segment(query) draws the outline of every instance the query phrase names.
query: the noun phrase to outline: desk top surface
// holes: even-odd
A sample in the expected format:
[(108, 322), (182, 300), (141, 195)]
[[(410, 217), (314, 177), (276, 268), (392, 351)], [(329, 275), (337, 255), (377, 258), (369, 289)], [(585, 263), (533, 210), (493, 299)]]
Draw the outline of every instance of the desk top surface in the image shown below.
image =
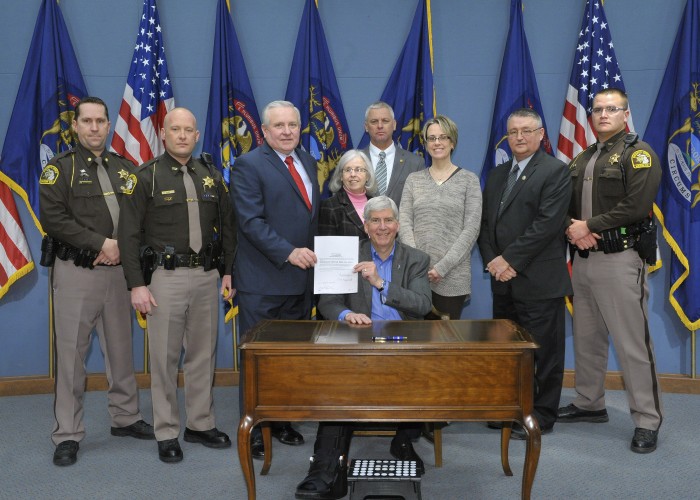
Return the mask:
[[(432, 347), (443, 348), (450, 344), (450, 348), (493, 348), (496, 343), (499, 347), (520, 349), (537, 347), (527, 332), (516, 324), (508, 320), (375, 321), (372, 325), (364, 326), (351, 325), (341, 321), (309, 321), (265, 320), (257, 324), (245, 337), (240, 349), (273, 348), (277, 345), (287, 347), (301, 346), (305, 348), (322, 349), (332, 346), (337, 348), (343, 347), (376, 349), (388, 347), (393, 349), (400, 348)], [(389, 338), (402, 337), (401, 341), (385, 340), (373, 340), (373, 337)]]

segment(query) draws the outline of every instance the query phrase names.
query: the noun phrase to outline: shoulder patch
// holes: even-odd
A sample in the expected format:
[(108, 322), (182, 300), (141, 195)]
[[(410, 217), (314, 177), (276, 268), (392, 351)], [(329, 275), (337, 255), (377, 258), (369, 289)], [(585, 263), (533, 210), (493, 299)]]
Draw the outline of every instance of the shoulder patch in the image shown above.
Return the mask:
[(652, 158), (650, 153), (646, 150), (640, 149), (631, 154), (631, 160), (633, 169), (650, 168), (652, 165)]
[(57, 167), (53, 165), (47, 165), (43, 170), (40, 176), (40, 184), (49, 185), (53, 185), (57, 180), (59, 176), (59, 171)]
[(124, 185), (121, 189), (122, 189), (123, 194), (130, 195), (132, 194), (137, 183), (137, 179), (136, 175), (132, 174), (130, 174), (127, 179)]

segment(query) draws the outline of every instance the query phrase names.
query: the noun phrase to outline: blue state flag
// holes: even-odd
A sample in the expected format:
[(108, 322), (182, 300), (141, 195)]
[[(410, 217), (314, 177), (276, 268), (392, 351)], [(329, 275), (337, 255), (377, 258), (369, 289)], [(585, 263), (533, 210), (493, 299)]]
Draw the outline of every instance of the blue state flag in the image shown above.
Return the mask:
[(543, 149), (551, 155), (552, 149), (548, 136), (532, 62), (523, 23), (522, 0), (511, 0), (510, 24), (501, 69), (487, 151), (481, 173), (481, 183), (483, 188), (491, 170), (496, 166), (509, 160), (512, 153), (507, 141), (507, 118), (515, 110), (521, 108), (532, 108), (541, 116), (545, 134), (542, 144)]
[[(421, 136), (422, 125), (436, 114), (435, 97), (433, 78), (433, 63), (430, 0), (419, 0), (410, 31), (401, 53), (391, 74), (380, 100), (392, 106), (397, 124), (393, 140), (403, 148), (425, 158), (425, 150)], [(369, 135), (365, 132), (358, 147), (363, 148), (369, 144)]]
[(700, 0), (688, 0), (654, 107), (647, 126), (644, 138), (658, 154), (663, 171), (661, 184), (654, 208), (654, 212), (663, 227), (663, 235), (672, 250), (670, 269), (670, 287), (669, 300), (683, 323), (690, 331), (700, 328), (700, 111), (700, 46), (697, 41), (700, 28)]
[(219, 0), (217, 12), (209, 103), (202, 151), (212, 154), (215, 163), (221, 171), (228, 185), (230, 177), (230, 169), (237, 157), (255, 148), (263, 143), (263, 136), (260, 119), (239, 43), (231, 17), (228, 0)]
[[(41, 226), (37, 216), (39, 208), (38, 184), (43, 167), (57, 154), (73, 147), (77, 140), (71, 129), (75, 106), (80, 99), (88, 95), (61, 11), (56, 0), (43, 0), (39, 10), (38, 16), (12, 114), (9, 122), (0, 160), (0, 169), (11, 180), (10, 187), (25, 201), (37, 227), (41, 232)], [(3, 50), (13, 50), (9, 45)]]
[(321, 22), (317, 6), (314, 0), (306, 0), (298, 35), (285, 98), (297, 107), (301, 114), (301, 144), (317, 161), (318, 182), (321, 189), (321, 197), (326, 199), (330, 194), (327, 181), (343, 153), (353, 146), (323, 28)]

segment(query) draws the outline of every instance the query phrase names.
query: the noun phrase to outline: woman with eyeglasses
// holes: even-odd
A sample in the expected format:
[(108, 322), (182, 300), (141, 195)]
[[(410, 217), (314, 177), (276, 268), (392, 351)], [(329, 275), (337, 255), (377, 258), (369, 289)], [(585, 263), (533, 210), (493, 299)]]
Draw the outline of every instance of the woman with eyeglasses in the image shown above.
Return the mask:
[(368, 199), (376, 194), (377, 188), (373, 167), (368, 157), (360, 150), (352, 149), (344, 153), (334, 171), (328, 187), (335, 195), (321, 202), (319, 217), (319, 236), (359, 236), (361, 242), (368, 238), (363, 226), (364, 222), (363, 212)]
[(459, 319), (465, 302), (471, 294), (471, 273), (470, 264), (471, 252), (479, 234), (482, 205), (482, 198), (479, 180), (475, 174), (452, 164), (452, 154), (457, 145), (458, 131), (456, 124), (446, 116), (438, 115), (424, 123), (422, 136), (427, 152), (432, 157), (432, 165), (424, 170), (412, 173), (407, 178), (402, 197), (400, 216), (400, 237), (402, 242), (425, 252), (432, 258), (428, 276), (432, 291), (433, 309), (449, 315), (450, 319)]

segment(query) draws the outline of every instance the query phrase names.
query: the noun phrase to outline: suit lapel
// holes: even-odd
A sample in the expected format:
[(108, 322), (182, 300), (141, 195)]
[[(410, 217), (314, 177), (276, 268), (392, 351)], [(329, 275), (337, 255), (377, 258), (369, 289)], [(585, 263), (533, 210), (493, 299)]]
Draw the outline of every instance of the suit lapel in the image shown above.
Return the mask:
[(393, 190), (398, 182), (401, 175), (406, 162), (406, 152), (402, 149), (395, 145), (395, 152), (394, 159), (391, 176), (387, 188), (387, 193)]
[(356, 226), (364, 231), (364, 228), (361, 220), (355, 208), (344, 189), (341, 187), (340, 191), (338, 191), (339, 201), (345, 213), (352, 223)]
[[(520, 191), (536, 169), (539, 160), (542, 153), (539, 149), (527, 164), (524, 170), (520, 173), (519, 177), (508, 197), (503, 208), (503, 213), (517, 196)], [(511, 160), (511, 166), (513, 161)], [(504, 186), (505, 188), (505, 181)]]
[[(302, 204), (306, 205), (301, 193), (289, 171), (286, 164), (280, 158), (276, 151), (273, 149), (265, 142), (263, 146), (263, 151), (266, 156), (268, 161), (273, 167), (285, 180), (294, 191)], [(312, 166), (305, 164), (302, 159), (302, 164), (304, 167), (312, 182), (312, 191), (313, 195), (312, 204), (312, 212), (318, 210), (318, 197), (316, 193), (314, 178), (315, 172), (312, 176), (309, 172)], [(301, 155), (297, 155), (301, 160)]]

